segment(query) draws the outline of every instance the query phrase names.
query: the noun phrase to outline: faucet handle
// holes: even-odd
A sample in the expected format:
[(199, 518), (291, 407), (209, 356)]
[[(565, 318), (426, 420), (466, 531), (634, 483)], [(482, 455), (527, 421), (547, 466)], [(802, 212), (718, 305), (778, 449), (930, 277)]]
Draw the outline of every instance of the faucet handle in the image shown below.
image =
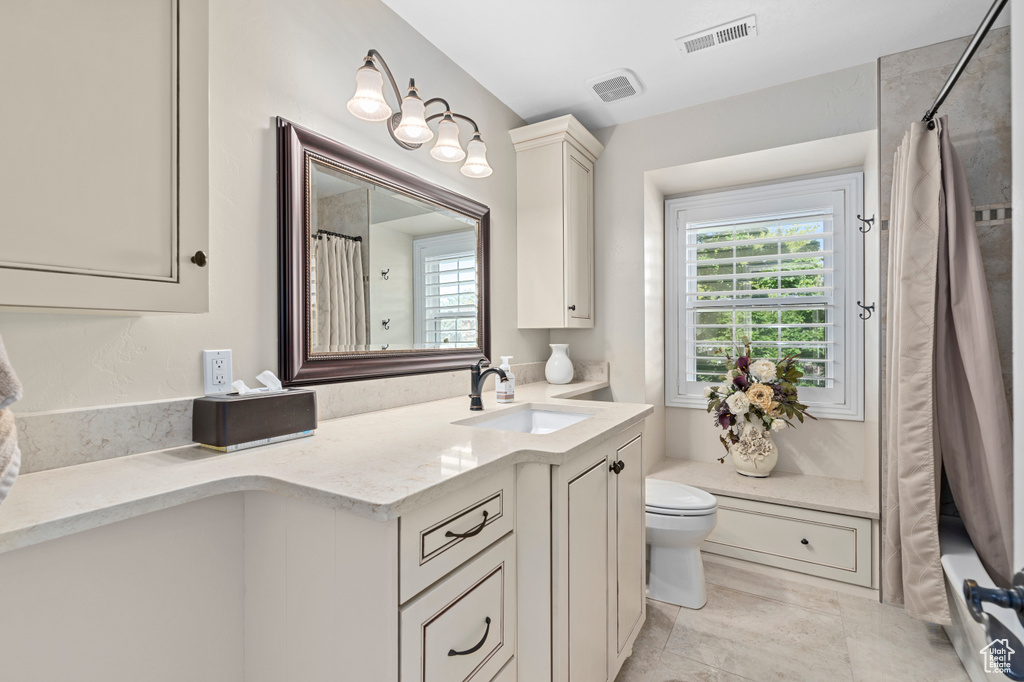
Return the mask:
[(486, 368), (490, 366), (488, 358), (483, 358), (478, 361), (475, 366), (477, 369), (481, 369)]

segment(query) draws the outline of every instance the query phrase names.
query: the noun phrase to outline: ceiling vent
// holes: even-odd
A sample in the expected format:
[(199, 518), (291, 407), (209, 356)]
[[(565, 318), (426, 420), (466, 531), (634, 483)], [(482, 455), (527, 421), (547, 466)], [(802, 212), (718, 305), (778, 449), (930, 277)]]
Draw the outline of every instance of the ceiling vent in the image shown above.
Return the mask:
[(739, 40), (752, 38), (757, 35), (755, 14), (750, 16), (689, 35), (678, 38), (674, 41), (681, 53), (689, 54)]
[(637, 96), (644, 92), (644, 87), (635, 73), (628, 69), (619, 69), (586, 81), (587, 86), (596, 98), (605, 103), (609, 103)]

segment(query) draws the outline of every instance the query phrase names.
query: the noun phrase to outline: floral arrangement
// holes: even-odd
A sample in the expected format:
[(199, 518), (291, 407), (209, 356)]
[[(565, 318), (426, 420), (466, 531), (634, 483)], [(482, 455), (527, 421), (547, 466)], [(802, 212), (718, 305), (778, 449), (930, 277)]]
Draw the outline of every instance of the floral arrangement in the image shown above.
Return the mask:
[[(807, 406), (799, 402), (797, 383), (804, 373), (797, 367), (796, 356), (788, 356), (777, 364), (767, 359), (751, 360), (749, 343), (744, 343), (744, 354), (734, 359), (727, 353), (727, 373), (723, 384), (705, 388), (704, 395), (708, 400), (708, 412), (714, 414), (716, 426), (723, 430), (720, 440), (728, 452), (733, 444), (743, 443), (744, 455), (756, 462), (765, 458), (773, 447), (769, 434), (794, 426), (793, 419), (803, 422), (805, 417), (817, 419), (807, 412)], [(718, 460), (724, 463), (725, 455)]]

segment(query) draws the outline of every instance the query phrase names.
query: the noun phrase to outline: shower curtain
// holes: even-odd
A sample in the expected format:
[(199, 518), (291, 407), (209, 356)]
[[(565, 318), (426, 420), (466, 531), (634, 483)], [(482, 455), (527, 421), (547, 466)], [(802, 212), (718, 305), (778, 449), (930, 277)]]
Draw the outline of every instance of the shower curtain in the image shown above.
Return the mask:
[(945, 116), (930, 131), (924, 122), (913, 123), (895, 157), (891, 207), (887, 318), (886, 413), (885, 429), (888, 446), (883, 584), (886, 596), (917, 618), (946, 625), (950, 622), (938, 541), (938, 511), (941, 474), (944, 467), (952, 493), (978, 554), (994, 580), (1008, 586), (1011, 570), (1012, 473), (1010, 420), (999, 363), (994, 326), (965, 172), (950, 140)]
[(366, 308), (361, 249), (361, 241), (322, 234), (315, 241), (316, 283), (316, 348), (322, 352), (332, 352), (361, 349), (367, 342)]

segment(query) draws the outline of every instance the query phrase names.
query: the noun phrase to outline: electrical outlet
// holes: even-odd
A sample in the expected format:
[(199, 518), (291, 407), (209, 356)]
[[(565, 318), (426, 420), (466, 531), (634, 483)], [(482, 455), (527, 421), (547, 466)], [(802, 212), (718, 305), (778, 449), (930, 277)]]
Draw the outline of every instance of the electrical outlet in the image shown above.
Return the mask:
[(204, 390), (206, 395), (231, 392), (233, 379), (232, 372), (232, 352), (229, 348), (225, 350), (203, 350)]

